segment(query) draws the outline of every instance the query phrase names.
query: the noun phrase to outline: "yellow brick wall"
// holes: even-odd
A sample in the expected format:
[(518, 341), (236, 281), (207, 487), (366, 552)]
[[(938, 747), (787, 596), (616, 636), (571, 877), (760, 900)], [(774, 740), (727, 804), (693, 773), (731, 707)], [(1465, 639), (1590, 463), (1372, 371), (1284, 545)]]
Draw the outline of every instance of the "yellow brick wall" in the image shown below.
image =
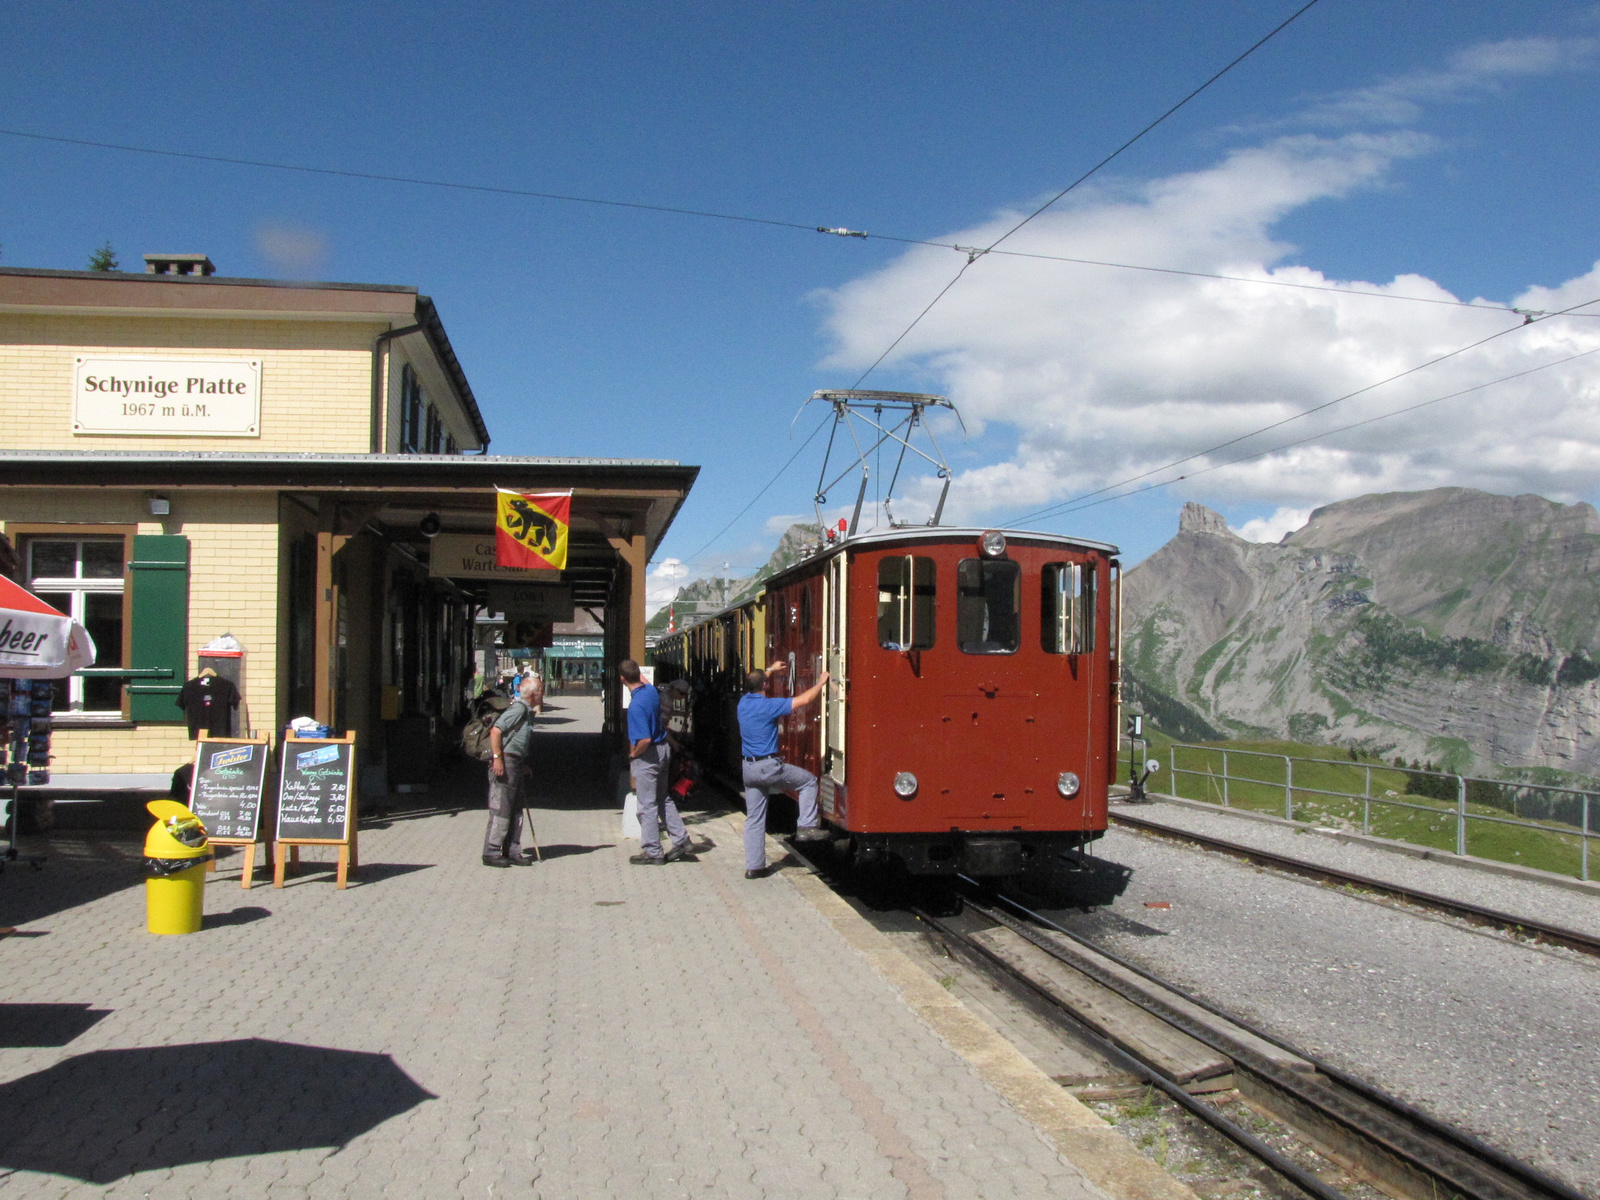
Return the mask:
[[(189, 667), (194, 670), (199, 647), (224, 633), (232, 633), (245, 648), (244, 695), (240, 711), (242, 729), (252, 725), (262, 734), (270, 734), (277, 715), (278, 501), (276, 492), (175, 491), (170, 518), (151, 520), (143, 492), (113, 491), (90, 493), (40, 489), (0, 489), (0, 519), (8, 525), (20, 523), (138, 524), (138, 533), (181, 534), (190, 540)], [(51, 770), (57, 774), (170, 772), (193, 754), (185, 725), (143, 725), (133, 729), (58, 729), (53, 736)]]
[[(7, 449), (145, 450), (166, 449), (183, 451), (367, 453), (370, 449), (372, 341), (385, 326), (368, 321), (263, 320), (22, 314), (0, 313), (0, 413)], [(178, 358), (235, 357), (261, 360), (261, 431), (259, 437), (154, 437), (74, 434), (71, 429), (74, 358), (85, 353)]]

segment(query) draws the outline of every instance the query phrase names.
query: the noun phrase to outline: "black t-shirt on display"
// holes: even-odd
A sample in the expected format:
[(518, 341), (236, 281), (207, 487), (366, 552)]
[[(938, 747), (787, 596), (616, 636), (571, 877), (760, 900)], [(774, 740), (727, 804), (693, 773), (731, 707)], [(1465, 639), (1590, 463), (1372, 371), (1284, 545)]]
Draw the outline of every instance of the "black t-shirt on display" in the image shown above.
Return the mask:
[(231, 729), (230, 712), (239, 705), (240, 694), (237, 688), (230, 680), (218, 675), (203, 675), (185, 682), (176, 701), (177, 706), (185, 711), (190, 737), (195, 739), (202, 730), (209, 736), (229, 736)]

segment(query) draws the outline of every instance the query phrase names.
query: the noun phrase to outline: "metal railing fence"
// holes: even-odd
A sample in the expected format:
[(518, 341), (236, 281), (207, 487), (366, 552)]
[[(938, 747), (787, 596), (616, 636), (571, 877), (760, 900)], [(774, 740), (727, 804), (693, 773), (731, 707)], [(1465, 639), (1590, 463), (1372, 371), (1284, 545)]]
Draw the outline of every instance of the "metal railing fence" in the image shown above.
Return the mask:
[[(1465, 854), (1500, 859), (1591, 879), (1591, 840), (1600, 836), (1600, 812), (1596, 793), (1573, 788), (1474, 777), (1347, 759), (1320, 759), (1195, 744), (1170, 743), (1167, 770), (1173, 795), (1262, 811), (1281, 811), (1285, 819), (1342, 820), (1354, 825), (1358, 805), (1361, 832)], [(1444, 833), (1449, 824), (1453, 845), (1437, 845), (1426, 833)], [(1518, 834), (1495, 836), (1495, 830), (1517, 830)], [(1417, 813), (1428, 826), (1419, 831)]]

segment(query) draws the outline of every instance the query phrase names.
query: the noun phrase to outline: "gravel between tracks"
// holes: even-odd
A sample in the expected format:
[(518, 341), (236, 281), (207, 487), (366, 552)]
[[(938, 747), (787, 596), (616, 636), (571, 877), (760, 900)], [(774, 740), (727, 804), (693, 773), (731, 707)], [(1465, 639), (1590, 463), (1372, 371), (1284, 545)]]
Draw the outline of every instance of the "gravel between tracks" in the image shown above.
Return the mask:
[(1561, 1178), (1587, 1194), (1600, 1194), (1600, 1107), (1594, 1103), (1600, 1068), (1600, 964), (1575, 952), (1529, 947), (1443, 919), (1403, 911), (1298, 878), (1259, 869), (1219, 854), (1113, 828), (1097, 848), (1098, 857), (1131, 870), (1125, 891), (1110, 904), (1087, 912), (1068, 908), (1047, 911), (1058, 922), (1258, 1025)]
[(1586, 933), (1600, 936), (1600, 894), (1590, 895), (1556, 885), (1471, 868), (1444, 860), (1427, 860), (1368, 846), (1343, 842), (1331, 836), (1234, 815), (1222, 809), (1214, 812), (1171, 803), (1113, 806), (1132, 816), (1274, 852)]

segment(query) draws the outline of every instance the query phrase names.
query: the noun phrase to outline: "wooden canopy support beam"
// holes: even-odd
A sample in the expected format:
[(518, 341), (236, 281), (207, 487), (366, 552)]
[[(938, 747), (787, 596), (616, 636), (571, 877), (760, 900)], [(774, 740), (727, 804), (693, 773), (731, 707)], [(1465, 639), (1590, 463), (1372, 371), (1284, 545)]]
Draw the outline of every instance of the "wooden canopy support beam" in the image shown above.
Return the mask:
[(626, 630), (628, 657), (642, 664), (645, 657), (645, 625), (647, 556), (646, 537), (640, 533), (629, 537), (611, 536), (608, 540), (625, 566), (627, 575)]
[(319, 723), (331, 726), (336, 722), (336, 681), (335, 676), (338, 598), (333, 559), (348, 543), (352, 535), (320, 530), (316, 535), (313, 715)]

